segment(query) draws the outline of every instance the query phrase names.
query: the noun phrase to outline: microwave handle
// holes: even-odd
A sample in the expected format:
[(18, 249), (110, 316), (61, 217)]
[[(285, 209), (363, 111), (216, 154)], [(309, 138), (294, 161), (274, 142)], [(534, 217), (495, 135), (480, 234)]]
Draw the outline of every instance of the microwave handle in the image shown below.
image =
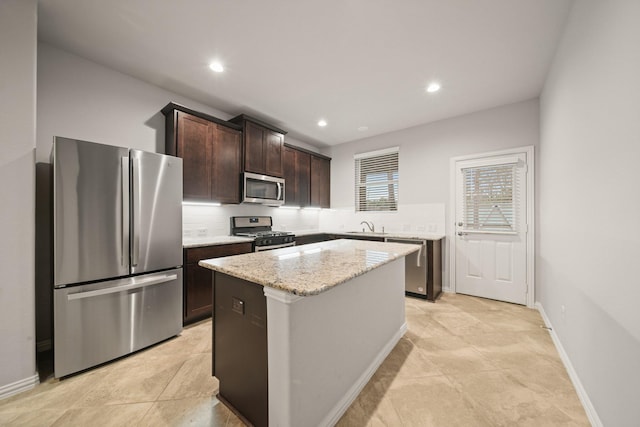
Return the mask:
[(282, 183), (278, 182), (277, 183), (277, 188), (278, 190), (276, 200), (278, 200), (278, 201), (282, 200)]

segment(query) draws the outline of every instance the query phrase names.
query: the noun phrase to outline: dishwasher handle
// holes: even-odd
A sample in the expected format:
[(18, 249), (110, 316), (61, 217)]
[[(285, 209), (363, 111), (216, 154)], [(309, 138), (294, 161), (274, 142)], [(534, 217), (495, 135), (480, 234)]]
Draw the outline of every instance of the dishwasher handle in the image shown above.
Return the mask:
[(426, 240), (408, 239), (385, 238), (385, 242), (395, 243), (399, 243), (412, 244), (420, 245), (420, 249), (418, 250), (416, 263), (416, 267), (421, 267), (421, 261), (424, 248), (426, 254), (426, 244), (427, 244)]
[(417, 255), (417, 259), (416, 266), (419, 267), (421, 266), (422, 252), (426, 245), (426, 241), (422, 241), (420, 248)]

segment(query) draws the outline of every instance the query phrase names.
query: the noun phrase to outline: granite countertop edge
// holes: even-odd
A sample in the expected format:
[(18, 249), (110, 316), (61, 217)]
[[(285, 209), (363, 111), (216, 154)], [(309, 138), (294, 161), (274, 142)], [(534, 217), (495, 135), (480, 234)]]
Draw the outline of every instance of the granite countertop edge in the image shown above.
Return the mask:
[[(258, 272), (251, 273), (250, 269), (229, 268), (223, 265), (218, 265), (223, 259), (200, 260), (199, 265), (206, 268), (251, 282), (259, 285), (276, 289), (298, 296), (304, 297), (318, 295), (346, 282), (384, 265), (410, 254), (419, 250), (419, 245), (402, 245), (407, 247), (400, 251), (388, 251), (389, 258), (378, 262), (372, 265), (361, 266), (345, 275), (340, 275), (337, 277), (334, 275), (325, 276), (325, 280), (319, 281), (317, 285), (306, 288), (301, 288), (293, 284), (289, 284), (285, 281), (279, 280), (271, 280)], [(260, 253), (252, 253), (253, 256), (264, 256), (266, 261), (276, 251), (268, 251)], [(382, 242), (359, 242), (358, 245), (375, 244), (379, 244)], [(324, 242), (322, 243), (317, 243), (307, 246), (316, 246), (320, 247), (325, 243), (331, 242)], [(250, 254), (244, 254), (226, 258), (242, 257)], [(285, 251), (293, 248), (286, 248), (281, 251)]]
[(184, 239), (182, 245), (185, 249), (201, 247), (222, 245), (238, 243), (251, 243), (255, 240), (253, 238), (232, 236), (211, 236), (213, 237), (200, 238), (188, 239)]
[[(303, 231), (291, 231), (297, 236), (304, 236), (322, 234), (330, 234), (348, 237), (351, 236), (369, 236), (374, 237), (397, 238), (428, 240), (441, 240), (446, 236), (439, 234), (399, 233), (384, 233), (362, 232), (353, 232), (317, 230), (305, 230)], [(202, 238), (184, 238), (182, 246), (186, 249), (208, 246), (212, 246), (248, 242), (253, 242), (254, 238), (231, 236), (211, 236)]]
[(375, 232), (358, 232), (356, 231), (352, 232), (329, 230), (307, 230), (303, 231), (291, 231), (297, 236), (303, 236), (321, 234), (330, 234), (342, 236), (368, 236), (372, 237), (395, 238), (417, 239), (424, 240), (440, 240), (445, 238), (445, 234), (433, 233), (405, 233), (387, 232), (383, 233)]

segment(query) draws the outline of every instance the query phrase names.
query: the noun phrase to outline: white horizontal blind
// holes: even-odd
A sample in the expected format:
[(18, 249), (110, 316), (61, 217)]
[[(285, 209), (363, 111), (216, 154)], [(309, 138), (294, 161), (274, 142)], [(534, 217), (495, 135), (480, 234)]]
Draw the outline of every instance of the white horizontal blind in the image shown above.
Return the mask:
[(399, 177), (398, 146), (390, 149), (367, 153), (359, 154), (355, 156), (355, 208), (356, 212), (365, 211), (397, 211), (398, 207), (398, 195)]
[(462, 169), (463, 177), (463, 214), (464, 228), (468, 230), (489, 231), (516, 231), (516, 210), (517, 184), (516, 163), (466, 168)]

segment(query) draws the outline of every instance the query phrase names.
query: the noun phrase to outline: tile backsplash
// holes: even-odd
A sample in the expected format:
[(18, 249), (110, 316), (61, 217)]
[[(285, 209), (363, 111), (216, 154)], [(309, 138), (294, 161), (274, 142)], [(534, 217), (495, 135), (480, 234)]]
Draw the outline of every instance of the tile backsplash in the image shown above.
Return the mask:
[(400, 204), (396, 212), (355, 212), (353, 208), (330, 209), (320, 211), (319, 224), (320, 229), (340, 231), (361, 231), (363, 227), (360, 223), (365, 220), (373, 223), (377, 232), (381, 232), (384, 226), (384, 232), (394, 233), (445, 234), (445, 203), (430, 203), (428, 204)]
[(400, 205), (397, 212), (354, 212), (353, 208), (315, 210), (311, 209), (288, 209), (249, 204), (214, 206), (208, 205), (183, 205), (183, 239), (192, 239), (230, 235), (230, 216), (254, 215), (273, 216), (273, 229), (281, 231), (309, 231), (316, 230), (339, 231), (358, 231), (362, 229), (361, 221), (368, 221), (373, 222), (377, 231), (382, 231), (383, 226), (386, 232), (393, 233), (414, 233), (445, 234), (445, 207), (444, 203)]
[(242, 204), (238, 205), (211, 206), (207, 205), (183, 205), (183, 239), (190, 239), (230, 235), (230, 216), (271, 216), (273, 220), (273, 229), (281, 231), (296, 231), (317, 230), (319, 226), (319, 216), (320, 210), (275, 208), (261, 205)]

